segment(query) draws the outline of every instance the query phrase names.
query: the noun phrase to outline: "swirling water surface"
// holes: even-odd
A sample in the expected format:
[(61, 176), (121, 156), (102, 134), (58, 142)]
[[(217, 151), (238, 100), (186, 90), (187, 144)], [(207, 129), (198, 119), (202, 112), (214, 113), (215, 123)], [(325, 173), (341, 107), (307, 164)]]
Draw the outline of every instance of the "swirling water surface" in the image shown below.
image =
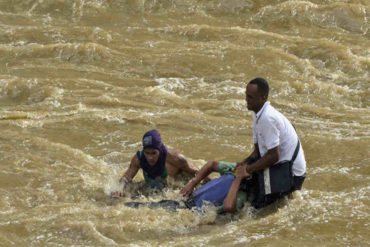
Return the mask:
[[(0, 0), (0, 246), (369, 246), (370, 146), (370, 3), (366, 0), (326, 1), (243, 0), (189, 1), (171, 0), (131, 0), (125, 1), (103, 0)], [(122, 204), (131, 198), (113, 200), (107, 195), (117, 187), (117, 180), (127, 168), (131, 157), (140, 147), (142, 134), (153, 127), (159, 129), (166, 145), (181, 152), (200, 167), (208, 160), (239, 161), (252, 151), (251, 113), (247, 111), (244, 96), (246, 83), (257, 76), (267, 78), (271, 87), (270, 102), (296, 125), (308, 161), (308, 176), (303, 190), (295, 194), (292, 200), (258, 211), (246, 204), (241, 212), (230, 215), (217, 215), (212, 208), (200, 215), (187, 210), (171, 211), (143, 208), (139, 210), (126, 207)], [(163, 194), (135, 195), (135, 187), (130, 190), (137, 200), (181, 199), (179, 192), (185, 181), (172, 181)], [(139, 184), (144, 179), (140, 172), (134, 180)]]

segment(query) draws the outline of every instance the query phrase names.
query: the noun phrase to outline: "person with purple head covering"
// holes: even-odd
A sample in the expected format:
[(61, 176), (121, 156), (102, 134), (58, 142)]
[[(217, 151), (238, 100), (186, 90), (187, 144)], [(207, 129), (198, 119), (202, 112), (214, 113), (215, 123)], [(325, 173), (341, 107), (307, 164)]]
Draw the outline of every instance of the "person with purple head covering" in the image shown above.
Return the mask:
[(143, 149), (137, 152), (132, 159), (128, 169), (120, 180), (123, 184), (122, 190), (110, 193), (112, 197), (121, 197), (125, 195), (124, 190), (127, 183), (131, 182), (139, 170), (142, 169), (143, 171), (145, 182), (155, 188), (162, 188), (168, 176), (175, 178), (179, 173), (184, 172), (189, 174), (193, 177), (198, 171), (194, 164), (177, 151), (169, 149), (163, 144), (160, 133), (155, 128), (145, 133), (142, 140)]

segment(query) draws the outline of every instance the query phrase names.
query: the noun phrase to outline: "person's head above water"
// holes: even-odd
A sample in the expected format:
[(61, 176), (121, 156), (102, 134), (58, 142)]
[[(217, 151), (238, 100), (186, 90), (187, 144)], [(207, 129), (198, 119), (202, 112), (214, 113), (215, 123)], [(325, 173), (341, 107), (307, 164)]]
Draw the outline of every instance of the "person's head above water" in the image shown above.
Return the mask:
[(162, 149), (164, 149), (161, 137), (159, 132), (155, 129), (154, 129), (145, 133), (142, 140), (143, 148), (143, 152), (150, 166), (151, 165), (152, 166), (156, 164), (159, 158)]
[(261, 109), (266, 101), (267, 101), (269, 92), (269, 86), (266, 80), (262, 78), (255, 78), (248, 83), (246, 90), (246, 95), (247, 107), (248, 109), (253, 111), (256, 113)]
[(151, 148), (155, 149), (160, 150), (162, 145), (162, 140), (159, 132), (155, 129), (154, 129), (145, 133), (142, 140), (143, 149)]
[(255, 78), (248, 83), (257, 85), (258, 91), (262, 97), (266, 98), (264, 99), (266, 100), (268, 99), (269, 91), (269, 85), (267, 81), (265, 79), (261, 78)]

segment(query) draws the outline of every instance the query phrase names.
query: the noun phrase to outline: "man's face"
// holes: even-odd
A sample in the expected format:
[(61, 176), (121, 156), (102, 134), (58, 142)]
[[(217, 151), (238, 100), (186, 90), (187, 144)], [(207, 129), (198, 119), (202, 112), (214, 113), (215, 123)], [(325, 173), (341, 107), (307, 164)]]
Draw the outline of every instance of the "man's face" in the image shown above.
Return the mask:
[(154, 166), (157, 162), (159, 158), (160, 152), (159, 150), (152, 148), (145, 148), (143, 152), (149, 164), (149, 165)]
[(248, 110), (254, 111), (256, 113), (261, 109), (265, 101), (264, 97), (262, 97), (258, 91), (258, 88), (256, 84), (250, 84), (250, 82), (247, 86), (246, 91), (246, 98), (247, 106)]

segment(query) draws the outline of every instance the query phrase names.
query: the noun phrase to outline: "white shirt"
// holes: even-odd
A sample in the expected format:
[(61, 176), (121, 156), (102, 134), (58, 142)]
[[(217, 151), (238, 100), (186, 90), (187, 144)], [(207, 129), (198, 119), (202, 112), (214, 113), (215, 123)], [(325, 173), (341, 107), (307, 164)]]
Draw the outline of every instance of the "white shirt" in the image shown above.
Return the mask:
[[(280, 157), (278, 162), (285, 160), (291, 160), (297, 144), (298, 138), (296, 131), (288, 119), (282, 114), (269, 104), (268, 100), (257, 114), (253, 113), (253, 137), (254, 143), (258, 143), (258, 145), (261, 157), (263, 157), (267, 152), (269, 150), (279, 146)], [(304, 175), (306, 171), (306, 163), (302, 147), (301, 145), (298, 154), (293, 164), (292, 171), (293, 169), (293, 175), (298, 176)]]

